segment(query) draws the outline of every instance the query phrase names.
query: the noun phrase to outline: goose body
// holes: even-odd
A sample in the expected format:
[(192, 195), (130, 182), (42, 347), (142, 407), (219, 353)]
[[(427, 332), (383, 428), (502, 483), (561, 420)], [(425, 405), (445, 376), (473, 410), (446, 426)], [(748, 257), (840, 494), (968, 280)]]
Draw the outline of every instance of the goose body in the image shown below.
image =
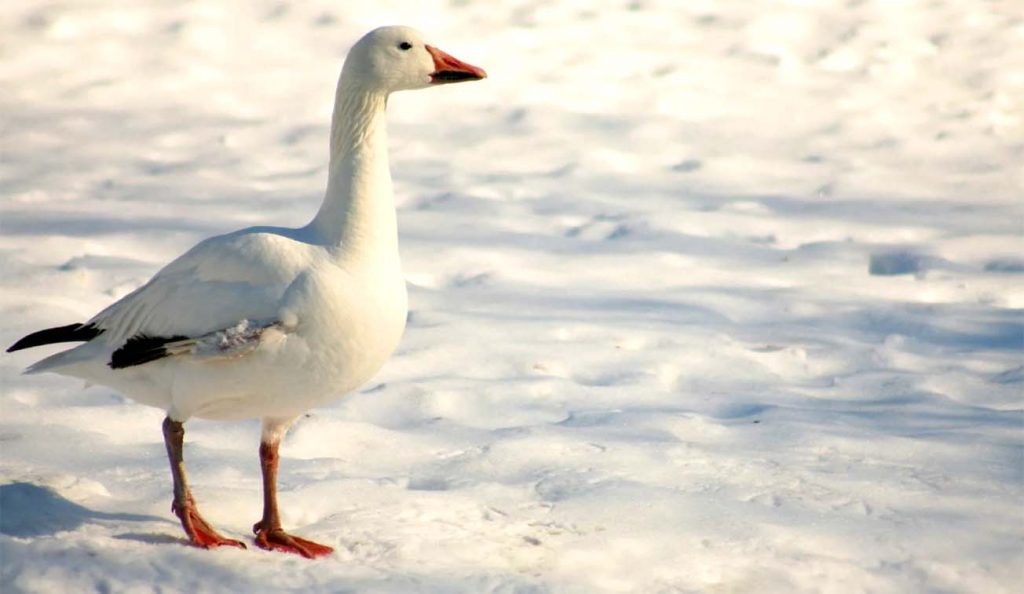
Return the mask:
[[(254, 229), (209, 238), (165, 267), (146, 284), (92, 318), (87, 325), (102, 331), (95, 339), (34, 364), (28, 372), (51, 371), (115, 388), (141, 403), (161, 408), (179, 422), (192, 417), (219, 419), (274, 418), (289, 419), (332, 400), (364, 383), (380, 368), (399, 342), (407, 313), (406, 289), (397, 253), (397, 237), (365, 251), (325, 244), (312, 229)], [(140, 336), (166, 341), (166, 355), (144, 363), (114, 367), (115, 353), (127, 353)], [(393, 228), (394, 212), (388, 194), (375, 196), (390, 207)]]
[(487, 74), (424, 43), (419, 33), (407, 27), (384, 27), (368, 33), (351, 48), (338, 83), (331, 129), (328, 185), (322, 205), (310, 223), (300, 228), (254, 227), (206, 239), (160, 270), (151, 280), (84, 323), (39, 331), (20, 340), (9, 351), (50, 343), (85, 341), (29, 366), (27, 373), (53, 372), (112, 387), (139, 402), (167, 410), (164, 431), (175, 490), (174, 508), (192, 544), (205, 547), (243, 544), (219, 535), (199, 515), (185, 477), (182, 453), (183, 423), (192, 417), (216, 419), (262, 418), (261, 463), (264, 475), (264, 518), (254, 527), (258, 546), (316, 557), (332, 550), (281, 531), (276, 502), (277, 446), (293, 419), (312, 408), (330, 402), (364, 383), (379, 370), (401, 340), (407, 314), (407, 295), (399, 258), (397, 226), (388, 161), (385, 105), (390, 92), (482, 78)]

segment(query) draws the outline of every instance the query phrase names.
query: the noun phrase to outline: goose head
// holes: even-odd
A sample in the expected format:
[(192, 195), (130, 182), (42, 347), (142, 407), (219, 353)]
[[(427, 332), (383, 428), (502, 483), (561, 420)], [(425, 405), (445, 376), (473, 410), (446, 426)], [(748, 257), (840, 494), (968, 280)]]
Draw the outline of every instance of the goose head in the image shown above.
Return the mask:
[(483, 79), (487, 76), (484, 70), (461, 61), (426, 43), (419, 32), (409, 27), (389, 26), (376, 29), (367, 34), (353, 46), (344, 65), (343, 77), (359, 82), (362, 86), (390, 93), (395, 91), (424, 88), (430, 86)]

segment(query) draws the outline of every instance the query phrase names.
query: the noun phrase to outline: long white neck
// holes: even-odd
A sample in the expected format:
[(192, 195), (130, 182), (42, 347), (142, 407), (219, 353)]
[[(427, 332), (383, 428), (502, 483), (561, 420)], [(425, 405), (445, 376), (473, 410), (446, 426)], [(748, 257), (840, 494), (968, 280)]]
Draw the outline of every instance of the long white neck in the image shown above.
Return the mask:
[(348, 258), (397, 258), (398, 248), (396, 216), (388, 160), (385, 110), (387, 98), (386, 94), (362, 88), (343, 73), (337, 90), (331, 130), (329, 176), (325, 198), (317, 214), (308, 227), (323, 244), (340, 247), (339, 253)]

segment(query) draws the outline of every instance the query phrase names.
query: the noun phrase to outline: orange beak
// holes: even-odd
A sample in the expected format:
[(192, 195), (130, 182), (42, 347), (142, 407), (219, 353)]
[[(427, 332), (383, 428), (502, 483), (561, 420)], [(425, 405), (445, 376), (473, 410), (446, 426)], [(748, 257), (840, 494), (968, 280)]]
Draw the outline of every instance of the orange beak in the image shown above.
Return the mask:
[(435, 70), (431, 75), (431, 84), (443, 84), (484, 79), (488, 74), (481, 68), (465, 63), (434, 47), (426, 44), (425, 49), (433, 56)]

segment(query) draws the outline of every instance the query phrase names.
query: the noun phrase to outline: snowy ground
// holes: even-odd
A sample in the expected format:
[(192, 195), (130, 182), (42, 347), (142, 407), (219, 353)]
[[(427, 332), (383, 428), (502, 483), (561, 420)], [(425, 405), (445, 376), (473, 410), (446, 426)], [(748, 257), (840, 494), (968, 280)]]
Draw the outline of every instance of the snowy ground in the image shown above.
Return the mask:
[[(336, 555), (316, 562), (255, 550), (200, 551), (181, 545), (158, 425), (163, 413), (60, 377), (18, 375), (43, 349), (0, 357), (0, 591), (13, 592), (578, 592), (1012, 592), (1024, 581), (1024, 168), (1024, 14), (1015, 0), (722, 2), (661, 0), (346, 2), (21, 1), (0, 2), (0, 338), (5, 346), (28, 331), (82, 320), (137, 286), (167, 261), (206, 235), (252, 224), (304, 224), (322, 198), (332, 88), (348, 45), (374, 25), (417, 25), (438, 46), (489, 71), (486, 82), (395, 96), (390, 105), (393, 168), (413, 315), (400, 351), (367, 388), (300, 421), (284, 445), (281, 484), (286, 527), (336, 547)], [(197, 497), (208, 518), (230, 536), (245, 538), (260, 512), (256, 423), (191, 422), (186, 452)]]

